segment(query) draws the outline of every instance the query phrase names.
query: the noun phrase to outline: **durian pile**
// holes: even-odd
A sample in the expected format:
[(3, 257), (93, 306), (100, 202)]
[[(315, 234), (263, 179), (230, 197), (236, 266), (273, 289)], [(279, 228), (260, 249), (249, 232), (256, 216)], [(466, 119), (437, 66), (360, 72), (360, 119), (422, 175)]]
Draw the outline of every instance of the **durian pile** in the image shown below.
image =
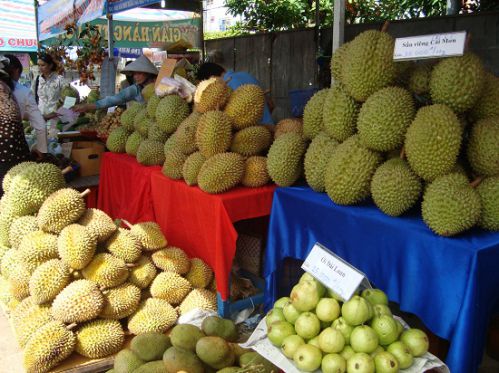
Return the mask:
[(26, 162), (11, 168), (3, 180), (4, 195), (0, 201), (0, 300), (10, 312), (11, 323), (20, 346), (24, 349), (24, 364), (27, 372), (46, 372), (75, 352), (89, 358), (101, 358), (115, 353), (122, 348), (126, 331), (136, 335), (149, 332), (164, 332), (174, 325), (178, 317), (196, 308), (217, 310), (216, 290), (212, 269), (199, 258), (190, 259), (181, 248), (169, 246), (157, 223), (151, 222), (128, 224), (128, 228), (118, 227), (108, 215), (97, 209), (87, 209), (84, 200), (85, 194), (66, 187), (61, 170), (54, 165)]
[(194, 105), (192, 113), (188, 103), (177, 95), (168, 95), (162, 98), (149, 91), (142, 93), (147, 101), (145, 105), (136, 103), (124, 112), (121, 118), (121, 126), (110, 134), (106, 145), (110, 151), (135, 156), (138, 162), (144, 165), (163, 165), (162, 172), (171, 179), (184, 179), (188, 185), (198, 185), (204, 191), (210, 193), (222, 193), (240, 184), (250, 187), (258, 187), (269, 183), (266, 154), (273, 140), (273, 131), (268, 126), (260, 125), (264, 108), (264, 91), (256, 85), (243, 85), (232, 91), (222, 78), (212, 78), (199, 83), (194, 98)]
[(336, 204), (353, 205), (371, 197), (378, 208), (388, 215), (399, 216), (421, 202), (422, 219), (435, 233), (445, 236), (455, 235), (476, 225), (492, 231), (499, 231), (499, 78), (486, 71), (480, 58), (470, 51), (461, 56), (423, 62), (393, 62), (394, 39), (385, 32), (369, 30), (339, 48), (332, 57), (331, 68), (334, 85), (318, 92), (310, 99), (304, 110), (303, 133), (288, 133), (275, 140), (268, 153), (268, 170), (272, 181), (281, 186), (291, 186), (304, 173), (307, 183), (317, 192), (325, 192)]
[(425, 332), (415, 328), (405, 329), (401, 322), (393, 316), (386, 294), (381, 289), (363, 289), (347, 301), (342, 301), (335, 292), (325, 286), (309, 274), (305, 273), (291, 291), (290, 296), (281, 298), (274, 303), (274, 308), (266, 315), (267, 338), (274, 345), (303, 372), (313, 372), (319, 370), (325, 373), (341, 372), (386, 373), (396, 373), (413, 365), (416, 358), (423, 356), (429, 350), (429, 341)]
[(113, 368), (106, 373), (175, 373), (179, 372), (198, 373), (210, 372), (231, 373), (277, 373), (278, 369), (273, 365), (255, 352), (241, 347), (236, 343), (238, 336), (235, 325), (232, 321), (213, 316), (209, 316), (203, 320), (201, 328), (188, 324), (180, 324), (174, 327), (168, 336), (158, 333), (146, 333), (135, 337), (131, 340), (130, 347), (122, 350), (116, 355)]

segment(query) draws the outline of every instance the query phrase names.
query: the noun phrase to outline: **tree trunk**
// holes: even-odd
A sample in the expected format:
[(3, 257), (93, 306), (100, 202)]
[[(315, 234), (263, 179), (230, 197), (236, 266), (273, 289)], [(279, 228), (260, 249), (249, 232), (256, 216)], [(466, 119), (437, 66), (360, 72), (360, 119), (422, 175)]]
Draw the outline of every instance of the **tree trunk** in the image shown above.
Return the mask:
[(461, 8), (461, 0), (447, 0), (446, 16), (447, 15), (457, 15), (459, 12)]

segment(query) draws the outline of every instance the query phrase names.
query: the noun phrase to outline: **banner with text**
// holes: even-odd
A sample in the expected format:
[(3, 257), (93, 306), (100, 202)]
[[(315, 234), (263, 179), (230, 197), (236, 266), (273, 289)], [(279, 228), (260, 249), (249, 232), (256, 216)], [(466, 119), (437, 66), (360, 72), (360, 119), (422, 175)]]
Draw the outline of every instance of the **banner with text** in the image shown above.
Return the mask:
[(109, 13), (113, 14), (116, 13), (135, 8), (153, 4), (160, 2), (157, 0), (108, 0), (108, 7)]
[[(141, 48), (148, 47), (152, 48), (159, 47), (163, 47), (168, 44), (177, 42), (182, 39), (188, 42), (194, 47), (199, 47), (200, 18), (193, 18), (184, 20), (159, 22), (136, 22), (114, 21), (113, 26), (114, 46), (117, 48)], [(92, 25), (96, 25), (106, 38), (108, 38), (107, 21), (102, 19), (98, 19), (91, 22)], [(56, 37), (43, 41), (43, 45), (50, 45), (56, 42)]]
[(394, 61), (409, 60), (414, 60), (432, 58), (437, 58), (463, 55), (466, 41), (466, 32), (464, 31), (457, 32), (436, 34), (399, 38), (395, 39), (394, 56)]
[(32, 52), (36, 52), (37, 48), (36, 32), (35, 11), (33, 0), (0, 0), (0, 51), (7, 51)]

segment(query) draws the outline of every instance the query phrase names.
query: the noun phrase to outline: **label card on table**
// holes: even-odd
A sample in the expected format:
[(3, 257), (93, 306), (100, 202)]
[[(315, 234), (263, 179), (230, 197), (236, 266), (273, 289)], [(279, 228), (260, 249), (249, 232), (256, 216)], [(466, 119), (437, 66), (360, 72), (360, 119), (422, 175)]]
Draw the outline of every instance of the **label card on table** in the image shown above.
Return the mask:
[(351, 298), (362, 282), (366, 287), (371, 288), (369, 283), (364, 274), (338, 256), (333, 253), (322, 245), (316, 242), (303, 264), (302, 268), (337, 294), (345, 301)]
[(456, 56), (463, 56), (466, 40), (466, 34), (465, 30), (460, 32), (456, 32), (416, 36), (412, 37), (398, 38), (395, 41), (394, 53), (393, 58), (395, 61), (445, 57)]

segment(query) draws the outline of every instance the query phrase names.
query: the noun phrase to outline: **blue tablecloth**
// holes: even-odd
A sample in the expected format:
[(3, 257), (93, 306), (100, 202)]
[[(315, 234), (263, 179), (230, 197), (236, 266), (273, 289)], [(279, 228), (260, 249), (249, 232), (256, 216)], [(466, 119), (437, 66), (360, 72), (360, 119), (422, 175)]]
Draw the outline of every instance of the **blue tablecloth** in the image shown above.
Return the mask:
[(370, 202), (357, 206), (340, 206), (333, 203), (325, 193), (316, 193), (308, 187), (276, 188), (273, 200), (265, 262), (266, 292), (266, 309), (271, 306), (276, 297), (276, 284), (283, 259), (287, 257), (304, 260), (314, 243), (319, 242), (365, 273), (369, 280), (388, 294), (390, 300), (397, 302), (402, 310), (416, 314), (432, 332), (451, 342), (446, 362), (453, 373), (475, 373), (481, 360), (489, 318), (499, 299), (499, 233), (486, 232), (478, 229), (452, 238), (445, 238), (433, 234), (423, 222), (417, 212), (403, 217), (395, 218), (385, 215)]

